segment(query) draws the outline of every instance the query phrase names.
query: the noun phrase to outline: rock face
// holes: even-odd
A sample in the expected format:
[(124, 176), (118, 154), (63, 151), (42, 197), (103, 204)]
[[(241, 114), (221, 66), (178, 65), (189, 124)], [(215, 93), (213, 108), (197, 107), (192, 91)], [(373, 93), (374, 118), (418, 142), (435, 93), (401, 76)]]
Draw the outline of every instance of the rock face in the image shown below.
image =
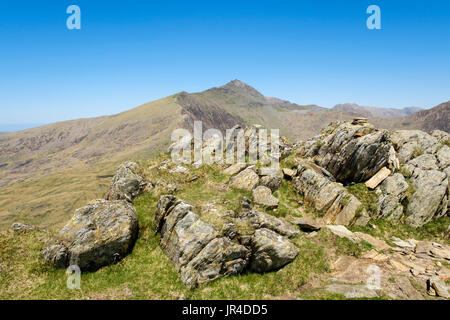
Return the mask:
[[(285, 221), (261, 212), (244, 208), (243, 212), (238, 216), (233, 213), (227, 213), (227, 222), (222, 230), (218, 231), (211, 225), (203, 221), (201, 217), (192, 211), (192, 206), (169, 195), (161, 197), (158, 203), (155, 216), (156, 231), (161, 233), (160, 246), (178, 270), (184, 283), (191, 288), (222, 277), (241, 273), (248, 268), (257, 272), (265, 272), (277, 269), (292, 261), (298, 253), (298, 249), (286, 238), (294, 236), (300, 232), (292, 225)], [(236, 227), (239, 225), (247, 225), (245, 234)]]
[(329, 171), (337, 181), (345, 183), (354, 182), (363, 182), (367, 180), (377, 173), (383, 167), (392, 168), (396, 166), (396, 161), (393, 157), (393, 149), (388, 132), (384, 130), (378, 130), (367, 124), (354, 124), (346, 122), (338, 122), (331, 125), (324, 129), (321, 135), (313, 138), (298, 147), (298, 150), (301, 155), (308, 157), (313, 157), (318, 165)]
[(261, 273), (279, 269), (290, 262), (298, 255), (299, 249), (287, 239), (272, 231), (264, 228), (255, 231), (255, 233), (251, 240), (252, 250), (253, 252), (250, 264), (250, 270)]
[(120, 165), (115, 176), (114, 177), (110, 187), (110, 189), (106, 197), (107, 200), (125, 200), (131, 202), (135, 197), (141, 193), (145, 186), (142, 177), (141, 177), (133, 172), (138, 166), (135, 162), (127, 162)]
[(293, 185), (296, 191), (303, 195), (306, 201), (312, 205), (318, 211), (322, 213), (325, 223), (332, 223), (342, 225), (350, 225), (355, 223), (361, 225), (365, 225), (369, 220), (368, 215), (359, 200), (351, 194), (341, 185), (331, 181), (316, 171), (306, 165), (299, 165), (298, 170), (298, 176), (293, 179)]
[(59, 233), (60, 243), (51, 246), (44, 250), (43, 255), (45, 260), (54, 265), (61, 268), (71, 265), (78, 265), (81, 270), (91, 271), (116, 262), (122, 259), (131, 251), (138, 236), (138, 221), (136, 212), (133, 206), (127, 202), (122, 200), (111, 201), (103, 200), (96, 200), (92, 204), (76, 210), (72, 218)]

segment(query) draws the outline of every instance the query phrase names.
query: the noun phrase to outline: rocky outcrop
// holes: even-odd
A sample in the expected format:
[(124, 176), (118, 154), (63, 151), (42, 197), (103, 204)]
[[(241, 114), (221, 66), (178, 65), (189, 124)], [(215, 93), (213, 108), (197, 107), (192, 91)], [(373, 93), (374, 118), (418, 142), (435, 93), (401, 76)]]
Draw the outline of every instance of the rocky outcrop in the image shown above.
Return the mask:
[(337, 181), (345, 183), (356, 182), (364, 182), (370, 178), (385, 166), (389, 168), (393, 168), (397, 166), (395, 154), (389, 134), (386, 130), (379, 130), (366, 123), (361, 124), (359, 123), (355, 124), (347, 122), (338, 122), (328, 126), (323, 130), (321, 135), (315, 137), (301, 144), (297, 145), (297, 152), (303, 156), (313, 158), (317, 164), (330, 172)]
[(183, 281), (188, 287), (194, 287), (222, 277), (241, 273), (248, 268), (257, 272), (266, 272), (277, 269), (292, 261), (298, 253), (298, 249), (287, 239), (298, 234), (299, 230), (287, 222), (267, 214), (250, 209), (247, 203), (243, 211), (238, 215), (230, 211), (223, 217), (224, 226), (221, 231), (212, 225), (203, 221), (202, 217), (193, 212), (192, 206), (169, 195), (161, 197), (157, 205), (155, 217), (156, 231), (161, 233), (160, 246), (180, 273)]
[(133, 206), (126, 201), (122, 200), (111, 201), (103, 200), (95, 200), (89, 205), (76, 210), (72, 218), (59, 233), (58, 238), (58, 243), (52, 245), (44, 250), (43, 256), (46, 261), (57, 267), (62, 268), (72, 265), (78, 265), (82, 271), (91, 271), (99, 268), (119, 261), (123, 258), (131, 251), (138, 236), (138, 221), (137, 214)]
[(340, 184), (331, 181), (326, 177), (306, 164), (298, 166), (298, 175), (293, 180), (293, 185), (296, 191), (303, 195), (306, 201), (312, 205), (322, 216), (325, 223), (332, 223), (342, 225), (349, 225), (353, 224), (364, 225), (369, 221), (369, 217), (361, 202), (356, 197), (351, 194)]
[(106, 197), (107, 200), (125, 200), (130, 202), (143, 191), (146, 186), (142, 177), (134, 173), (138, 166), (135, 162), (125, 162), (119, 166), (116, 174), (113, 178), (109, 191)]
[[(298, 173), (293, 182), (299, 192), (320, 211), (326, 210), (325, 216), (337, 207), (335, 199), (339, 199), (339, 194), (344, 194), (341, 186), (331, 183), (333, 179), (344, 184), (365, 182), (369, 189), (374, 189), (378, 197), (377, 210), (369, 212), (374, 219), (386, 218), (398, 220), (406, 214), (405, 222), (414, 227), (418, 227), (448, 214), (449, 198), (450, 148), (448, 144), (450, 134), (437, 130), (429, 134), (419, 130), (407, 130), (389, 131), (376, 129), (362, 118), (352, 122), (341, 122), (333, 123), (323, 129), (321, 134), (307, 141), (295, 145), (296, 153), (310, 161), (309, 168), (314, 169)], [(345, 219), (338, 224), (349, 225), (349, 220)], [(313, 162), (319, 166), (314, 168)], [(354, 200), (349, 203), (358, 204)]]

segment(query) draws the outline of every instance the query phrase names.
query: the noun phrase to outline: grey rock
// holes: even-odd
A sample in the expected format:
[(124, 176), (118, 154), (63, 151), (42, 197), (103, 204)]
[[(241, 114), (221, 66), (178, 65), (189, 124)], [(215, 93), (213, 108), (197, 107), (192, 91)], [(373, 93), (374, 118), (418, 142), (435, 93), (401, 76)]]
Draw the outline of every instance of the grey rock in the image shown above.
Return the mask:
[(52, 246), (43, 251), (43, 255), (46, 260), (58, 267), (63, 267), (69, 265), (78, 265), (81, 270), (95, 270), (101, 267), (117, 262), (123, 258), (131, 251), (138, 236), (138, 221), (137, 214), (133, 206), (128, 202), (121, 200), (112, 201), (102, 200), (97, 200), (89, 205), (76, 210), (72, 218), (59, 233), (60, 244)]
[(69, 265), (69, 261), (70, 253), (68, 249), (65, 245), (61, 244), (54, 244), (44, 249), (43, 254), (43, 258), (49, 263), (53, 265), (57, 268), (65, 268)]
[(145, 184), (143, 178), (133, 172), (139, 166), (133, 162), (127, 162), (120, 165), (115, 176), (114, 177), (110, 187), (110, 189), (106, 197), (107, 200), (125, 200), (130, 202), (144, 190)]
[(330, 172), (337, 181), (346, 183), (349, 182), (362, 182), (367, 180), (374, 175), (383, 167), (393, 168), (396, 164), (390, 163), (392, 159), (391, 149), (392, 145), (388, 132), (384, 130), (376, 130), (372, 126), (362, 125), (354, 125), (347, 123), (342, 123), (337, 126), (331, 134), (324, 134), (318, 139), (313, 144), (301, 151), (302, 155), (315, 158), (317, 164)]
[(360, 225), (365, 225), (370, 219), (367, 213), (358, 199), (347, 191), (342, 185), (331, 181), (316, 171), (305, 166), (298, 170), (299, 172), (298, 176), (294, 178), (293, 183), (294, 189), (302, 195), (308, 203), (312, 204), (316, 210), (322, 212), (324, 221), (329, 224), (332, 223), (342, 225), (350, 225), (359, 221)]
[(260, 185), (263, 186), (267, 187), (273, 191), (276, 191), (281, 183), (281, 178), (278, 176), (262, 176), (260, 180)]
[(403, 175), (399, 173), (395, 173), (395, 174), (387, 178), (379, 187), (382, 193), (378, 200), (378, 207), (376, 216), (372, 218), (376, 219), (386, 217), (393, 214), (397, 219), (399, 213), (398, 210), (403, 213), (403, 206), (400, 204), (404, 199), (409, 186), (405, 179)]
[(299, 249), (286, 238), (270, 230), (264, 228), (256, 230), (251, 240), (252, 246), (252, 252), (253, 252), (250, 263), (250, 269), (255, 272), (263, 273), (276, 270), (293, 261), (299, 252)]
[(182, 281), (189, 287), (193, 287), (204, 284), (222, 277), (231, 275), (240, 274), (245, 268), (248, 262), (250, 251), (244, 246), (234, 243), (227, 238), (215, 238), (207, 244), (199, 253), (196, 257), (191, 260), (187, 265), (181, 268), (181, 273)]
[(443, 172), (435, 170), (423, 170), (417, 167), (415, 168), (411, 177), (411, 180), (416, 189), (416, 191), (411, 197), (406, 211), (407, 217), (405, 222), (414, 227), (418, 227), (432, 220), (444, 216), (448, 211), (448, 182), (447, 175)]
[(253, 190), (258, 184), (259, 182), (259, 177), (252, 168), (247, 168), (235, 176), (234, 176), (230, 182), (231, 186), (232, 186), (239, 189), (245, 189), (249, 191)]
[(444, 298), (449, 299), (450, 299), (450, 295), (448, 291), (446, 283), (441, 279), (437, 276), (434, 276), (430, 277), (427, 283), (428, 288), (433, 288), (437, 295)]
[(32, 231), (38, 229), (34, 226), (30, 225), (16, 222), (11, 225), (11, 227), (14, 231), (15, 232), (25, 232)]
[(279, 234), (290, 238), (299, 234), (299, 230), (295, 226), (281, 218), (278, 218), (271, 215), (263, 212), (255, 211), (255, 214), (258, 220), (258, 228), (264, 228), (269, 229)]
[(247, 166), (247, 164), (245, 163), (237, 163), (230, 166), (223, 171), (224, 174), (229, 175), (234, 175), (240, 172), (246, 168)]
[(278, 207), (279, 200), (273, 196), (271, 191), (268, 187), (262, 186), (257, 186), (252, 192), (254, 200), (255, 203), (267, 209), (273, 209)]
[(436, 156), (437, 159), (439, 164), (439, 168), (440, 168), (443, 170), (449, 167), (450, 165), (450, 147), (446, 145), (444, 145), (437, 151)]

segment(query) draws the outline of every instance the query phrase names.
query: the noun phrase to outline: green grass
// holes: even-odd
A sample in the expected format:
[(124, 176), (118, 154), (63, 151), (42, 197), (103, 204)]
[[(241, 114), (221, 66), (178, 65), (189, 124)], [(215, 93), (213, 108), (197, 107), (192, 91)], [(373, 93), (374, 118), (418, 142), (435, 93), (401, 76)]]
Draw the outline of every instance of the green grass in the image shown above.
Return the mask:
[(294, 189), (291, 183), (283, 179), (279, 187), (273, 194), (277, 198), (280, 200), (277, 212), (272, 212), (274, 216), (283, 217), (290, 215), (294, 216), (298, 216), (299, 201), (303, 201), (303, 197), (298, 194)]
[(152, 192), (139, 197), (134, 202), (139, 218), (140, 230), (138, 239), (132, 253), (117, 264), (108, 266), (92, 273), (83, 273), (81, 277), (81, 290), (69, 290), (66, 286), (67, 276), (64, 270), (58, 270), (45, 264), (40, 254), (50, 235), (43, 232), (31, 232), (24, 234), (15, 234), (11, 231), (0, 234), (0, 266), (2, 271), (0, 281), (0, 299), (177, 299), (182, 296), (188, 299), (269, 299), (284, 295), (298, 296), (298, 290), (308, 279), (311, 274), (329, 272), (328, 257), (322, 247), (300, 236), (292, 240), (300, 249), (300, 254), (293, 262), (279, 271), (265, 274), (255, 274), (251, 273), (220, 279), (199, 288), (188, 290), (181, 281), (178, 273), (159, 246), (159, 235), (155, 235), (154, 216), (158, 195)]
[(360, 257), (363, 252), (371, 250), (374, 247), (365, 241), (358, 243), (353, 242), (346, 238), (342, 238), (333, 234), (329, 229), (323, 229), (319, 232), (318, 237), (321, 243), (327, 244), (327, 246), (335, 248), (337, 254), (343, 254), (356, 257)]
[(377, 212), (377, 208), (378, 196), (375, 192), (368, 189), (364, 183), (356, 183), (358, 184), (351, 185), (347, 187), (346, 187), (348, 191), (349, 192), (355, 196), (361, 202), (363, 206), (369, 214), (369, 215), (374, 214)]
[(393, 236), (403, 239), (413, 238), (417, 240), (434, 240), (438, 242), (450, 244), (450, 240), (445, 236), (450, 225), (450, 217), (446, 216), (428, 223), (418, 228), (414, 228), (403, 223), (399, 223), (395, 224), (386, 219), (375, 220), (371, 220), (369, 224), (376, 225), (376, 230), (368, 225), (363, 227), (359, 226), (354, 226), (350, 227), (350, 230), (363, 232), (379, 238), (383, 238), (389, 242), (389, 239)]

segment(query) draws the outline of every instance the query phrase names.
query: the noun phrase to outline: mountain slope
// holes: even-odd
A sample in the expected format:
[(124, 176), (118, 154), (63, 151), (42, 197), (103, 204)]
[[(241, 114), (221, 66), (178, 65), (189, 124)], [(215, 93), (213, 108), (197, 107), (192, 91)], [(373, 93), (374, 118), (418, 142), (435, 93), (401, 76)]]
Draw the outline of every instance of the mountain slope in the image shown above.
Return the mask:
[(435, 130), (440, 130), (450, 132), (450, 101), (449, 101), (427, 110), (423, 110), (406, 117), (400, 118), (385, 119), (379, 118), (371, 118), (370, 121), (380, 127), (388, 129), (419, 129), (428, 132)]

